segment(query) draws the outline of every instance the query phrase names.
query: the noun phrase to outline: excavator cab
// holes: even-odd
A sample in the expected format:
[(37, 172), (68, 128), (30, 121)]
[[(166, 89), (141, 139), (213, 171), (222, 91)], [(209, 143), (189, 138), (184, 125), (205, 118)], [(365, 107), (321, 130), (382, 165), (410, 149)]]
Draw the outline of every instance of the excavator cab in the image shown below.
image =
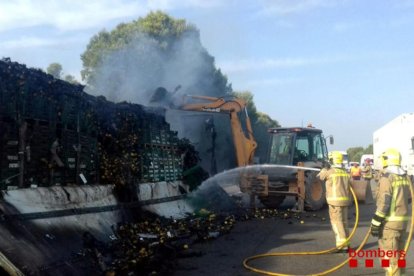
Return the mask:
[(303, 162), (305, 167), (321, 167), (324, 161), (328, 161), (328, 153), (325, 141), (321, 130), (313, 128), (274, 128), (269, 130), (270, 136), (270, 144), (269, 159), (267, 163), (271, 164), (286, 165), (296, 165), (300, 162)]
[(280, 205), (286, 197), (290, 195), (303, 200), (303, 206), (298, 209), (318, 210), (325, 204), (325, 185), (316, 175), (316, 171), (293, 169), (288, 166), (300, 166), (310, 168), (322, 168), (324, 163), (328, 161), (328, 152), (325, 139), (321, 130), (311, 127), (298, 127), (296, 128), (275, 128), (269, 129), (270, 139), (269, 150), (267, 164), (273, 165), (280, 165), (281, 169), (265, 172), (268, 176), (268, 196), (259, 196), (259, 198), (264, 205), (268, 207), (274, 208)]

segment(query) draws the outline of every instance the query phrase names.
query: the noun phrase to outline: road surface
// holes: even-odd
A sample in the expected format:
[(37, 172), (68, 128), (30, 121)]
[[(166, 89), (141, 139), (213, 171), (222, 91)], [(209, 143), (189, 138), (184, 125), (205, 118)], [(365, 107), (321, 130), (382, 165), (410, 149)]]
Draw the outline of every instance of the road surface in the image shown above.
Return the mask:
[[(174, 276), (206, 275), (228, 276), (251, 276), (260, 274), (248, 270), (243, 267), (243, 260), (248, 257), (259, 254), (274, 252), (309, 251), (318, 251), (334, 247), (334, 236), (329, 222), (328, 209), (325, 208), (316, 212), (303, 213), (301, 219), (294, 218), (286, 219), (276, 218), (254, 219), (237, 223), (230, 234), (221, 236), (216, 239), (204, 243), (194, 244), (191, 249), (203, 255), (198, 257), (180, 258)], [(316, 256), (270, 257), (253, 261), (249, 264), (261, 269), (273, 272), (297, 275), (316, 274), (337, 265), (347, 258), (348, 254), (338, 253)], [(375, 211), (375, 204), (364, 204), (360, 203), (360, 222), (356, 233), (351, 242), (352, 247), (358, 247), (369, 228), (372, 216)], [(365, 268), (365, 258), (356, 258), (358, 262), (358, 268), (351, 268), (348, 262), (344, 267), (329, 275), (384, 275), (379, 260), (375, 259), (374, 266), (370, 268)], [(414, 275), (414, 250), (412, 245), (407, 258), (407, 275)], [(378, 249), (377, 239), (370, 237), (364, 249)], [(355, 209), (353, 205), (350, 209), (350, 228), (352, 228), (355, 218)], [(375, 194), (376, 187), (372, 186)]]

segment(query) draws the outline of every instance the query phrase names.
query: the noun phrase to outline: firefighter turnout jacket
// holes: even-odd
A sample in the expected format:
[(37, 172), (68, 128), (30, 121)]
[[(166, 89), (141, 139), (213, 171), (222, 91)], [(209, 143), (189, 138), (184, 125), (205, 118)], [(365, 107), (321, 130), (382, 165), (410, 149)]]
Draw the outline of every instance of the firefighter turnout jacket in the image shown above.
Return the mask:
[(350, 190), (351, 180), (349, 174), (342, 168), (332, 167), (329, 169), (322, 169), (319, 175), (319, 179), (327, 181), (325, 182), (326, 188), (326, 200), (329, 205), (338, 206), (349, 206), (351, 202), (350, 194)]
[(350, 173), (353, 178), (357, 178), (359, 179), (361, 175), (361, 168), (358, 166), (352, 166), (350, 169)]
[(410, 194), (409, 185), (412, 185), (410, 180), (405, 171), (398, 167), (386, 168), (380, 177), (377, 198), (377, 207), (375, 215), (385, 220), (383, 226), (395, 230), (405, 230), (409, 219), (409, 208), (408, 203)]
[(367, 180), (369, 180), (373, 178), (373, 176), (372, 167), (369, 165), (364, 165), (361, 171), (362, 175), (363, 178)]

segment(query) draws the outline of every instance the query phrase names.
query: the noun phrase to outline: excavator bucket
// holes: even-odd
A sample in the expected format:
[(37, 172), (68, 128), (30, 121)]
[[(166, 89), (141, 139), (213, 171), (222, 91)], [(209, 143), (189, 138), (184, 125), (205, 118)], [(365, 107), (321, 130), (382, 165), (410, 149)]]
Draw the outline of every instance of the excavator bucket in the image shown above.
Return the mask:
[(150, 99), (150, 103), (154, 103), (161, 104), (169, 105), (173, 103), (172, 102), (173, 98), (177, 91), (181, 89), (181, 85), (179, 85), (171, 92), (166, 89), (167, 88), (161, 87), (156, 88), (152, 95)]
[(371, 186), (368, 181), (364, 180), (352, 180), (351, 183), (351, 187), (352, 187), (354, 191), (358, 201), (364, 202), (365, 204), (369, 204), (373, 203), (373, 199)]
[(154, 92), (150, 100), (151, 103), (157, 103), (165, 101), (167, 99), (169, 92), (163, 87), (158, 87)]

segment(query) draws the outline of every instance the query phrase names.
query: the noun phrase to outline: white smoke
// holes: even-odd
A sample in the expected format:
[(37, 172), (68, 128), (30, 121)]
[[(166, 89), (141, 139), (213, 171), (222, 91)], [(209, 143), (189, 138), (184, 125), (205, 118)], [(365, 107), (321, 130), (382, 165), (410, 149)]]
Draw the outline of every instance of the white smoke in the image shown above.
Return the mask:
[[(186, 32), (181, 37), (170, 41), (171, 45), (164, 44), (144, 34), (138, 34), (124, 47), (118, 50), (112, 52), (105, 57), (97, 69), (92, 82), (93, 89), (89, 88), (89, 93), (104, 95), (109, 100), (117, 102), (123, 101), (127, 101), (144, 105), (148, 105), (151, 97), (154, 91), (157, 87), (165, 87), (169, 92), (179, 85), (183, 88), (176, 93), (177, 97), (187, 94), (211, 95), (215, 85), (212, 78), (214, 70), (214, 66), (213, 59), (202, 46), (195, 32)], [(167, 51), (163, 47), (171, 47)]]
[[(215, 76), (214, 58), (210, 56), (202, 46), (197, 32), (189, 31), (166, 42), (160, 42), (144, 34), (138, 34), (123, 48), (112, 52), (103, 59), (92, 79), (91, 85), (86, 92), (96, 95), (103, 95), (109, 100), (116, 102), (126, 101), (147, 106), (154, 104), (149, 101), (158, 87), (164, 87), (171, 93), (178, 85), (182, 86), (174, 95), (174, 103), (181, 106), (183, 97), (187, 94), (196, 95), (223, 96), (226, 91), (218, 91)], [(211, 152), (207, 151), (211, 148), (211, 136), (205, 129), (205, 120), (212, 116), (194, 116), (189, 113), (181, 111), (168, 111), (166, 118), (172, 129), (177, 131), (180, 138), (186, 137), (193, 142), (203, 160), (202, 165), (206, 170), (210, 170), (211, 160)], [(230, 138), (230, 125), (227, 118), (223, 115), (216, 121), (222, 131), (217, 133), (217, 146), (216, 153), (217, 159), (222, 161), (218, 164), (219, 171), (228, 168), (233, 165), (234, 159), (228, 156), (234, 156), (231, 146), (229, 153), (228, 146)], [(220, 149), (219, 144), (226, 145), (226, 149)]]

